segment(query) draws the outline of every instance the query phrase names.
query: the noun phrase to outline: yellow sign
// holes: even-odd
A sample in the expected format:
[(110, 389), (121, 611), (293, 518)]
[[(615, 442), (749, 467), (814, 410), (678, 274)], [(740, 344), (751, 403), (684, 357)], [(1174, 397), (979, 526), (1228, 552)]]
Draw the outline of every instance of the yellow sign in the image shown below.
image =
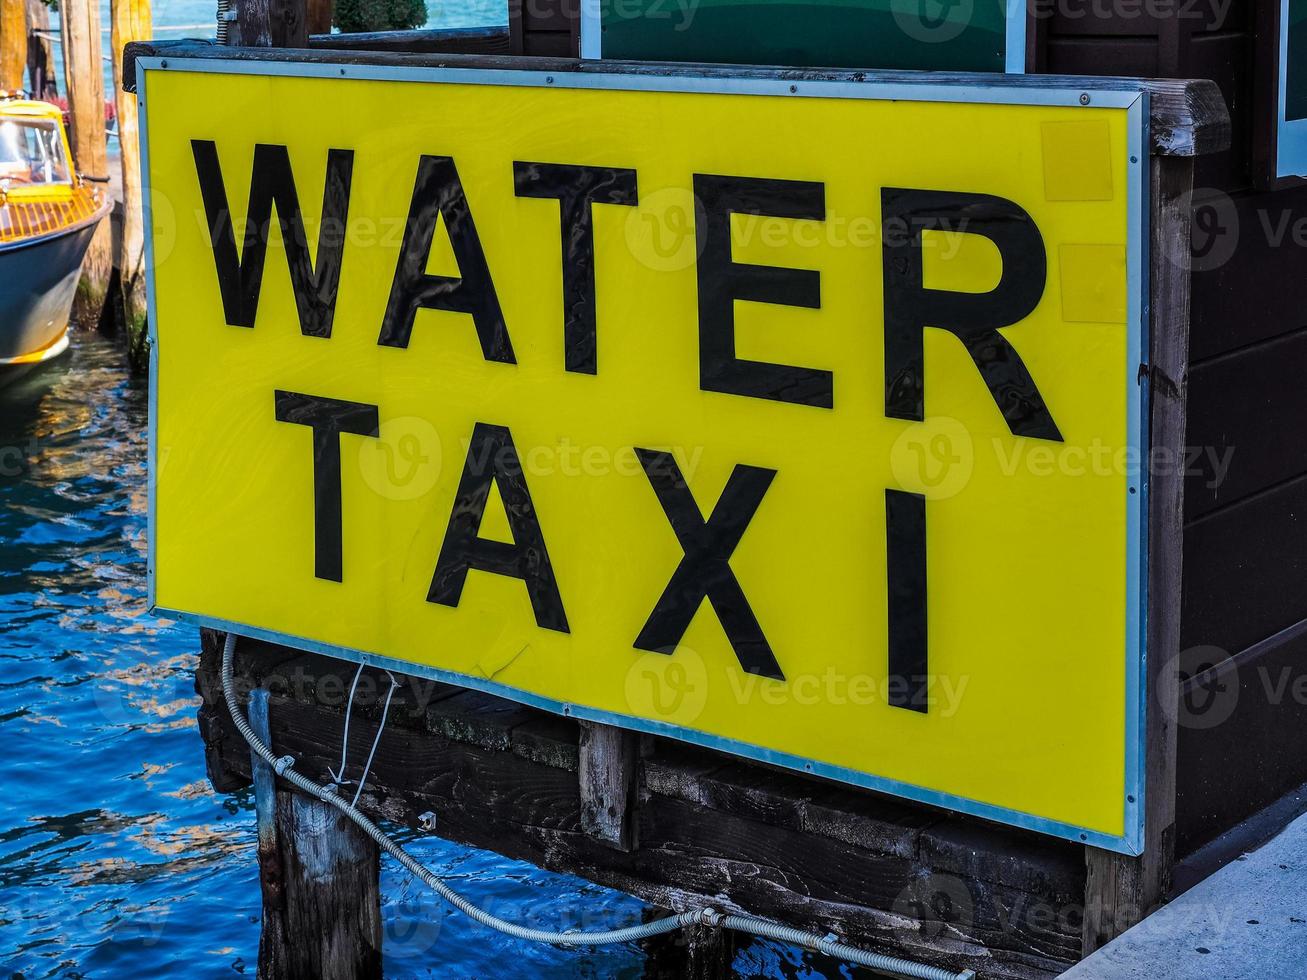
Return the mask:
[(157, 606), (195, 621), (424, 672), (571, 714), (649, 730), (1106, 847), (1139, 850), (1140, 411), (1142, 102), (1134, 94), (985, 89), (410, 69), (393, 78), (382, 69), (143, 61), (155, 355), (152, 578)]

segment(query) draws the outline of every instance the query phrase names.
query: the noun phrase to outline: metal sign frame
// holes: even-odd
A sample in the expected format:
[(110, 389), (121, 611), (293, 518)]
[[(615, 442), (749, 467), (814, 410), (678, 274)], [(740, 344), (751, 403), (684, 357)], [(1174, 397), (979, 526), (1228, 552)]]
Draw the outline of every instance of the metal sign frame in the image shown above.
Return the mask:
[(1148, 275), (1149, 97), (1147, 91), (1008, 85), (1000, 74), (985, 82), (933, 83), (879, 82), (869, 73), (864, 81), (793, 81), (783, 78), (733, 77), (728, 68), (709, 74), (582, 73), (530, 70), (526, 59), (521, 69), (448, 68), (185, 58), (169, 63), (165, 57), (141, 57), (136, 61), (142, 164), (147, 192), (144, 203), (150, 355), (149, 403), (148, 604), (161, 616), (356, 662), (478, 690), (558, 714), (677, 739), (731, 754), (1125, 854), (1139, 855), (1144, 848), (1147, 584), (1148, 466), (1142, 463), (1126, 498), (1126, 634), (1122, 639), (1126, 719), (1123, 799), (1123, 834), (1117, 836), (889, 778), (877, 776), (666, 723), (558, 701), (490, 680), (395, 659), (376, 651), (350, 649), (188, 611), (158, 607), (156, 589), (156, 510), (158, 463), (158, 397), (160, 341), (156, 294), (147, 102), (151, 75), (164, 72), (179, 72), (509, 86), (549, 86), (557, 88), (721, 93), (824, 99), (829, 98), (1047, 106), (1091, 105), (1126, 110), (1128, 139), (1127, 236), (1127, 356), (1121, 370), (1126, 374), (1128, 450), (1143, 462), (1149, 458), (1147, 386), (1135, 382), (1149, 350)]

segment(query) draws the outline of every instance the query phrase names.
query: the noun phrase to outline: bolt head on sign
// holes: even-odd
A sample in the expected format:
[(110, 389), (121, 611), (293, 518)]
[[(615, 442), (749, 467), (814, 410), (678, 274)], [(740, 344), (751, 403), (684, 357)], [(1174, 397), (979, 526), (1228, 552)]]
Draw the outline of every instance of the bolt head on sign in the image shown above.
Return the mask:
[[(1145, 108), (1139, 92), (1029, 93), (998, 77), (984, 94), (931, 83), (805, 82), (795, 98), (784, 80), (476, 72), (358, 67), (326, 78), (289, 63), (241, 67), (178, 58), (166, 73), (144, 58), (142, 128), (153, 213), (154, 449), (151, 596), (159, 609), (203, 625), (247, 629), (348, 658), (380, 654), (425, 673), (575, 716), (688, 739), (743, 756), (1117, 850), (1140, 850), (1139, 781), (1143, 489), (1128, 469), (1102, 464), (1141, 446), (1142, 251)], [(924, 29), (947, 30), (958, 5), (925, 4)]]

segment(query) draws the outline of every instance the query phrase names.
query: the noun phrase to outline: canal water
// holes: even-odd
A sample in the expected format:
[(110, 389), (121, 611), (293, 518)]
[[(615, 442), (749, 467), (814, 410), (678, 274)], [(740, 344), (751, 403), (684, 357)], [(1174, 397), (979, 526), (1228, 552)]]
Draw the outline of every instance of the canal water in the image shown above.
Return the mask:
[[(0, 392), (0, 874), (0, 976), (7, 978), (90, 978), (255, 975), (259, 906), (251, 794), (215, 794), (206, 780), (193, 685), (198, 639), (195, 629), (150, 615), (146, 597), (146, 387), (128, 374), (120, 348), (92, 333), (77, 332), (69, 354)], [(382, 875), (385, 957), (388, 977), (639, 977), (644, 957), (636, 947), (618, 946), (585, 953), (516, 942), (472, 922), (405, 877), (388, 857)], [(465, 894), (499, 914), (543, 928), (595, 928), (639, 922), (641, 904), (625, 895), (485, 852), (430, 838), (412, 841), (414, 851)], [(816, 976), (795, 951), (759, 942), (736, 958), (740, 976)]]

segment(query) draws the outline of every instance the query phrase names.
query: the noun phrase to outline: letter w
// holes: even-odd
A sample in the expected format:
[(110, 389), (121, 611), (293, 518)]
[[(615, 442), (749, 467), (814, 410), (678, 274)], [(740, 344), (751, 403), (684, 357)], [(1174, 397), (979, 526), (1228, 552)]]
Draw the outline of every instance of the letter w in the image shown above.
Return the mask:
[(329, 149), (316, 262), (311, 262), (302, 213), (287, 150), (285, 145), (255, 144), (246, 223), (241, 251), (237, 254), (232, 218), (215, 143), (208, 140), (191, 140), (191, 144), (206, 215), (226, 322), (230, 325), (251, 328), (255, 323), (272, 213), (275, 205), (303, 335), (330, 338), (340, 276), (352, 172), (353, 150)]

